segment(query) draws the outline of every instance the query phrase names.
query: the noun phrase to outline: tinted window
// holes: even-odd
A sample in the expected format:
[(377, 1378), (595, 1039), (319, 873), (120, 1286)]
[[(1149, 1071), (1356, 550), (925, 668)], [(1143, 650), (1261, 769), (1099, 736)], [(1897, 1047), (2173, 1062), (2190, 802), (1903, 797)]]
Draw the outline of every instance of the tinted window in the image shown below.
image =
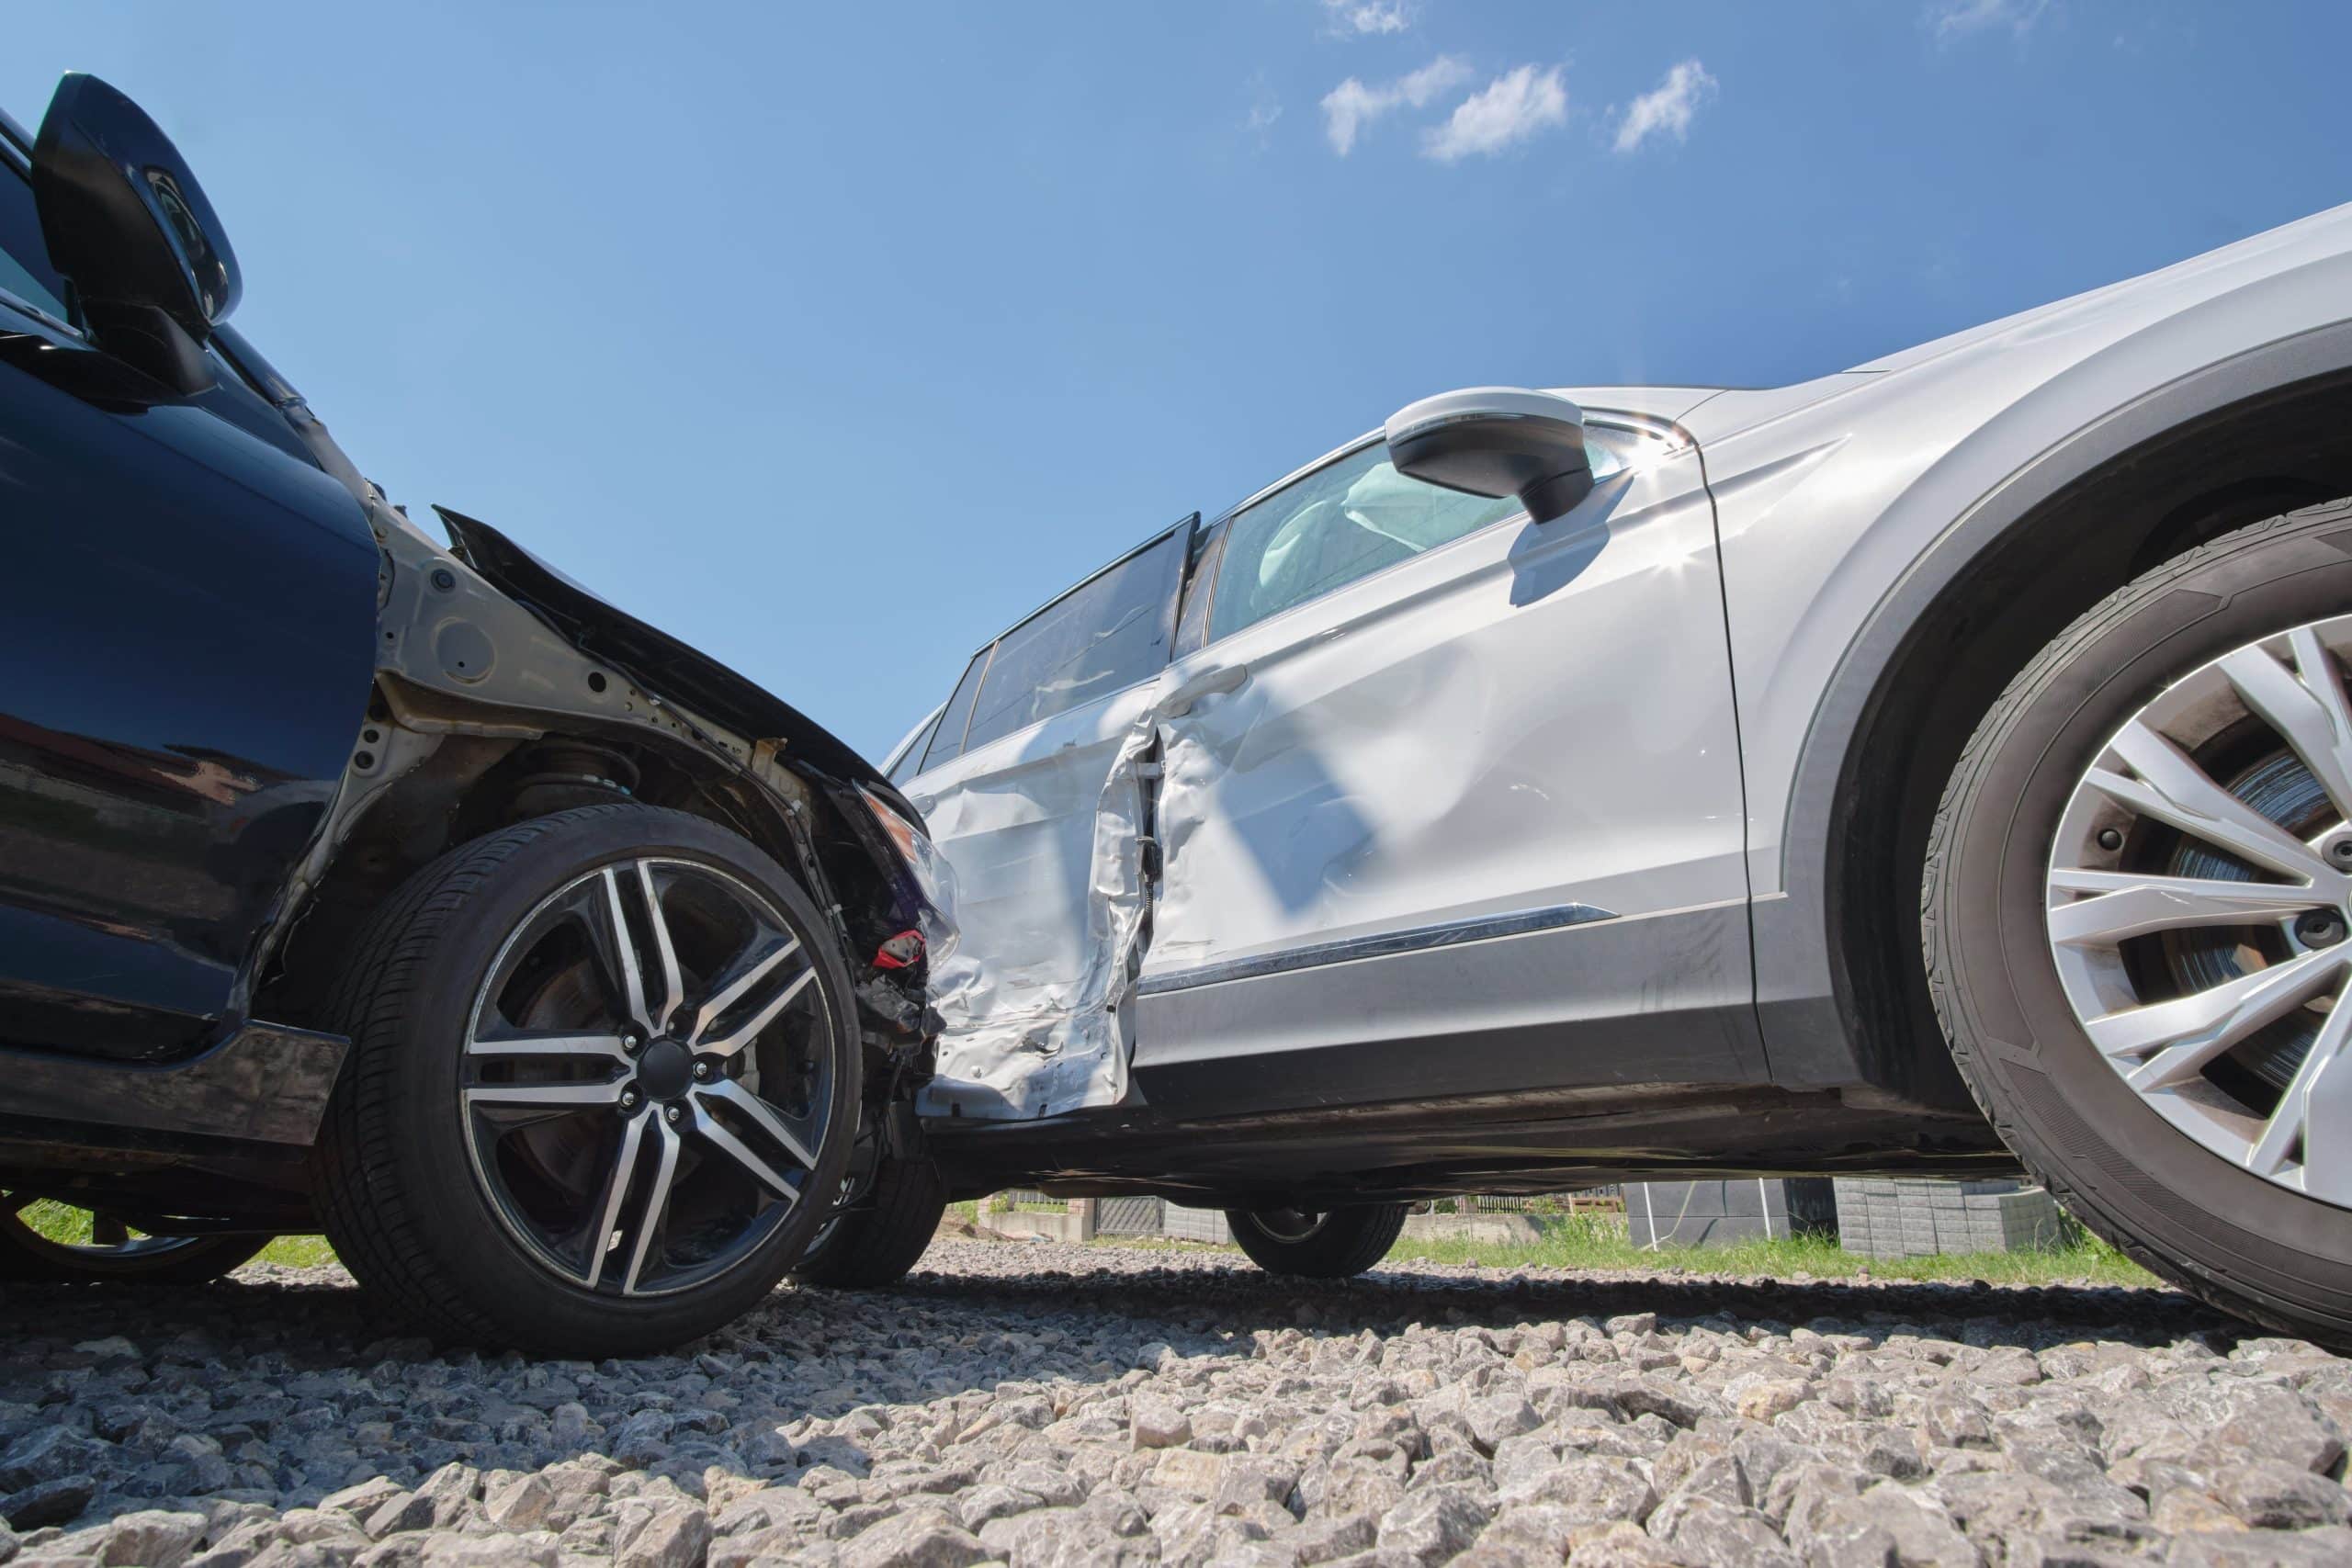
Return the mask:
[(1191, 531), (1181, 527), (1085, 582), (1001, 638), (994, 660), (987, 671), (965, 743), (967, 750), (1147, 679), (1166, 665), (1176, 596)]
[[(1343, 585), (1511, 516), (1523, 509), (1515, 499), (1490, 499), (1453, 491), (1400, 475), (1387, 461), (1385, 444), (1375, 441), (1255, 502), (1228, 520), (1210, 613), (1209, 637), (1220, 637)], [(1588, 446), (1596, 477), (1615, 471), (1621, 463), (1597, 440)]]
[(918, 772), (958, 757), (963, 750), (964, 738), (982, 675), (994, 649), (984, 649), (972, 660), (944, 709), (928, 746), (922, 750), (922, 761)]
[(40, 231), (30, 184), (12, 164), (0, 159), (0, 287), (61, 321), (68, 320), (64, 281), (51, 266)]

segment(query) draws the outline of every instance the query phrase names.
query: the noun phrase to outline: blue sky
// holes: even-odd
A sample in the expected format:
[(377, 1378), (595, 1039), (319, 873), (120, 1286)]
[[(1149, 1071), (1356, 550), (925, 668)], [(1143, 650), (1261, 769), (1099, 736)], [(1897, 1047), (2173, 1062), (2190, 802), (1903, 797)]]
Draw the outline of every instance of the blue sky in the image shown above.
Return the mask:
[(1153, 528), (1195, 507), (1210, 513), (1420, 396), (1460, 384), (1792, 381), (2182, 257), (2352, 197), (2352, 140), (2340, 109), (2352, 6), (2145, 0), (1903, 0), (1663, 6), (1289, 0), (1165, 5), (772, 6), (80, 4), (12, 12), (0, 101), (31, 124), (62, 70), (93, 70), (143, 101), (189, 155), (235, 240), (248, 285), (237, 321), (304, 390), (361, 466), (420, 516), (432, 501), (493, 521), (628, 609), (711, 650), (876, 755), (948, 689), (971, 647)]

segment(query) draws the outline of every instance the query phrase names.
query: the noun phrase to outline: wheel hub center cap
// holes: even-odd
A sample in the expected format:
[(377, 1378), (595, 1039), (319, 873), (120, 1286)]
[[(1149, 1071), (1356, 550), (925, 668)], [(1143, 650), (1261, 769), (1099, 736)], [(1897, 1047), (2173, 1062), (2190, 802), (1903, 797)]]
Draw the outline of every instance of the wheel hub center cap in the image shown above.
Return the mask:
[(692, 1054), (683, 1045), (673, 1040), (657, 1040), (646, 1047), (639, 1060), (637, 1076), (639, 1085), (649, 1097), (664, 1100), (674, 1100), (684, 1096), (692, 1082)]

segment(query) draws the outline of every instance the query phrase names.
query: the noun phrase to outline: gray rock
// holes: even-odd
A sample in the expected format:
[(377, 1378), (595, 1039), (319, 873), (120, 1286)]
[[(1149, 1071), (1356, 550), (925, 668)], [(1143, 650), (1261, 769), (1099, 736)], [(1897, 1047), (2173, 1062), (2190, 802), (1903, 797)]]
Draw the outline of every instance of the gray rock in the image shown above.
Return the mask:
[(1792, 1529), (1790, 1543), (1800, 1547), (1812, 1568), (1979, 1568), (1984, 1555), (1944, 1512), (1896, 1483), (1879, 1483), (1859, 1496), (1835, 1498), (1807, 1520), (1803, 1542)]
[(89, 1474), (76, 1474), (41, 1481), (0, 1498), (0, 1518), (17, 1530), (31, 1531), (44, 1527), (63, 1525), (80, 1517), (97, 1493), (97, 1480)]
[(1423, 1565), (1448, 1562), (1471, 1546), (1492, 1516), (1488, 1503), (1467, 1489), (1455, 1486), (1437, 1486), (1412, 1493), (1379, 1518), (1375, 1541), (1382, 1550), (1398, 1552)]
[(448, 1534), (437, 1535), (426, 1543), (421, 1562), (424, 1568), (555, 1568), (560, 1559), (555, 1534), (544, 1530), (477, 1536)]
[(119, 1516), (106, 1527), (105, 1540), (96, 1554), (104, 1568), (181, 1568), (207, 1531), (208, 1520), (203, 1513), (143, 1510)]
[(97, 1472), (109, 1469), (116, 1453), (112, 1447), (63, 1425), (51, 1425), (35, 1429), (0, 1451), (0, 1493), (18, 1493), (41, 1483), (76, 1474)]
[(1504, 1505), (1544, 1504), (1557, 1506), (1577, 1525), (1601, 1525), (1620, 1520), (1639, 1524), (1647, 1518), (1657, 1502), (1646, 1467), (1636, 1461), (1577, 1456), (1502, 1492)]
[(1800, 1561), (1760, 1511), (1726, 1505), (1710, 1497), (1680, 1494), (1662, 1504), (1648, 1519), (1647, 1531), (1692, 1568), (1800, 1568)]
[(712, 1539), (711, 1522), (704, 1507), (691, 1501), (673, 1498), (638, 1510), (616, 1529), (613, 1557), (616, 1568), (694, 1568), (703, 1562)]
[(1140, 1450), (1181, 1447), (1192, 1441), (1193, 1427), (1187, 1413), (1173, 1401), (1157, 1396), (1144, 1396), (1132, 1401), (1130, 1421), (1133, 1448)]
[(322, 1498), (319, 1505), (320, 1508), (339, 1510), (363, 1521), (388, 1502), (404, 1495), (404, 1489), (387, 1476), (378, 1474), (336, 1491)]
[(2222, 1469), (2214, 1478), (2213, 1495), (2246, 1524), (2263, 1529), (2301, 1529), (2323, 1526), (2352, 1525), (2352, 1496), (2342, 1484), (2287, 1462), (2267, 1459), (2256, 1459)]

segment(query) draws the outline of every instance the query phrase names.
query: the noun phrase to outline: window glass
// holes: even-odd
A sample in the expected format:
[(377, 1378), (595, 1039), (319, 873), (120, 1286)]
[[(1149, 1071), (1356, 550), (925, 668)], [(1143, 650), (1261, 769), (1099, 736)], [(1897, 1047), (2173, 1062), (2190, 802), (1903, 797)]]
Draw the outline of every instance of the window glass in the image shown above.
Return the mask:
[(1196, 537), (1171, 658), (1180, 659), (1202, 647), (1206, 640), (1208, 610), (1219, 558), (1227, 530), (1222, 521), (1201, 532)]
[(51, 268), (41, 235), (30, 184), (11, 164), (0, 160), (0, 287), (61, 321), (69, 320), (63, 279)]
[(1191, 530), (1181, 527), (1085, 582), (1003, 637), (983, 682), (965, 743), (967, 750), (1137, 682), (1156, 673), (1168, 660), (1175, 599)]
[[(1388, 463), (1385, 444), (1376, 440), (1258, 502), (1229, 518), (1210, 613), (1209, 637), (1212, 641), (1345, 584), (1512, 516), (1523, 510), (1515, 498), (1490, 499), (1447, 490), (1401, 475)], [(1597, 439), (1587, 446), (1596, 478), (1616, 471), (1623, 464)]]
[(937, 728), (940, 716), (935, 716), (911, 736), (900, 750), (887, 775), (892, 784), (902, 784), (916, 773), (922, 765), (929, 740)]
[(964, 748), (964, 739), (982, 675), (994, 650), (993, 645), (976, 655), (946, 703), (928, 746), (920, 750), (922, 759), (921, 769), (926, 770), (958, 757)]

